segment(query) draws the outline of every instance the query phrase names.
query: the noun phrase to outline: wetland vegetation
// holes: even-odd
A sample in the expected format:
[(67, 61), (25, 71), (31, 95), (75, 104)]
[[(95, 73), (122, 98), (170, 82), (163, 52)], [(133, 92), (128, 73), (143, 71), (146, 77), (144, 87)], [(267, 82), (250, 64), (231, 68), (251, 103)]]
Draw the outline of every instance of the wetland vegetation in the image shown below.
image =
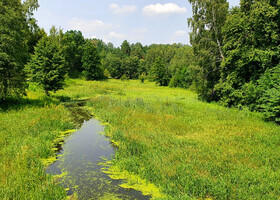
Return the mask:
[[(189, 199), (280, 199), (280, 126), (280, 47), (280, 13), (279, 0), (263, 0), (251, 1), (241, 0), (239, 6), (231, 8), (226, 0), (205, 1), (201, 0), (188, 0), (193, 10), (193, 17), (188, 19), (190, 30), (190, 45), (178, 44), (152, 44), (144, 46), (140, 42), (131, 44), (125, 39), (119, 48), (98, 39), (85, 38), (80, 30), (70, 30), (66, 32), (53, 26), (47, 34), (44, 29), (39, 27), (33, 14), (39, 7), (38, 0), (0, 0), (0, 31), (0, 199), (47, 199), (88, 199), (92, 198), (105, 199), (157, 199), (166, 200)], [(97, 136), (103, 138), (100, 142), (108, 147), (101, 153), (90, 139), (96, 140)], [(105, 127), (104, 135), (90, 134), (101, 129), (93, 119), (99, 120)], [(157, 6), (175, 6), (171, 3)], [(90, 146), (79, 143), (81, 139)], [(88, 125), (95, 127), (93, 131)]]
[[(101, 82), (69, 79), (65, 89), (46, 99), (40, 92), (29, 92), (29, 97), (35, 100), (22, 100), (22, 107), (19, 101), (16, 108), (1, 112), (1, 172), (1, 199), (58, 199), (66, 196), (64, 189), (49, 175), (45, 175), (45, 168), (39, 160), (55, 155), (52, 142), (60, 135), (60, 131), (64, 131), (76, 127), (71, 121), (71, 113), (56, 99), (70, 99), (74, 100), (87, 99), (85, 107), (94, 117), (107, 124), (105, 133), (119, 147), (111, 166), (119, 171), (125, 171), (140, 178), (156, 185), (164, 195), (160, 199), (197, 198), (230, 199), (276, 199), (279, 195), (279, 134), (280, 128), (276, 124), (265, 122), (260, 114), (234, 109), (224, 108), (216, 104), (211, 104), (199, 101), (195, 92), (189, 90), (160, 87), (148, 82), (143, 84), (138, 81), (129, 81), (109, 80)], [(129, 185), (137, 185), (137, 181), (130, 179)]]

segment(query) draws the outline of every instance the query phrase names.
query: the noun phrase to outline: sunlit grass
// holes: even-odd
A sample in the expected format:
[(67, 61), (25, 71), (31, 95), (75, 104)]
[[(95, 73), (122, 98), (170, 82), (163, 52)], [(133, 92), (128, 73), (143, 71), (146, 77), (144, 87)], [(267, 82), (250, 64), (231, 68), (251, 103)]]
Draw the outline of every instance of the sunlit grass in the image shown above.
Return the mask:
[(139, 175), (158, 186), (173, 199), (194, 197), (201, 199), (209, 198), (218, 199), (277, 199), (280, 195), (280, 151), (279, 147), (280, 141), (280, 127), (271, 123), (264, 122), (260, 115), (244, 111), (224, 108), (214, 104), (208, 104), (197, 100), (197, 95), (191, 91), (180, 89), (172, 89), (165, 87), (158, 87), (151, 83), (142, 84), (138, 81), (130, 81), (124, 82), (112, 80), (106, 82), (92, 82), (76, 81), (73, 85), (58, 94), (63, 95), (69, 95), (73, 98), (90, 98), (88, 106), (103, 122), (107, 122), (111, 125), (107, 130), (107, 134), (120, 145), (114, 164), (123, 169)]
[(110, 80), (102, 82), (88, 82), (81, 80), (67, 80), (67, 88), (48, 98), (41, 96), (35, 89), (29, 92), (30, 99), (21, 102), (12, 106), (10, 110), (0, 110), (0, 199), (64, 199), (66, 194), (63, 188), (57, 185), (50, 176), (46, 175), (41, 159), (53, 156), (52, 142), (59, 136), (59, 132), (72, 128), (67, 110), (58, 102), (79, 99), (88, 99), (87, 108), (104, 123), (109, 124), (105, 132), (119, 146), (113, 164), (121, 169), (139, 176), (154, 184), (172, 199), (188, 199), (192, 198), (201, 199), (279, 199), (280, 193), (280, 127), (272, 123), (264, 122), (259, 114), (224, 108), (218, 105), (205, 103), (198, 100), (195, 93), (187, 90), (164, 87), (157, 87), (154, 83), (135, 81), (124, 81)]
[(57, 138), (60, 134), (59, 131), (66, 130), (73, 127), (70, 122), (67, 110), (61, 105), (59, 105), (55, 102), (43, 100), (37, 97), (37, 99), (34, 92), (30, 100), (24, 99), (14, 102), (7, 107), (2, 108), (0, 111), (0, 199), (52, 199), (56, 200), (65, 198), (66, 194), (65, 190), (56, 183), (54, 181), (49, 175), (46, 175), (45, 168), (42, 164), (41, 159), (43, 158), (47, 158), (54, 155), (54, 151), (50, 150), (53, 148), (53, 140)]

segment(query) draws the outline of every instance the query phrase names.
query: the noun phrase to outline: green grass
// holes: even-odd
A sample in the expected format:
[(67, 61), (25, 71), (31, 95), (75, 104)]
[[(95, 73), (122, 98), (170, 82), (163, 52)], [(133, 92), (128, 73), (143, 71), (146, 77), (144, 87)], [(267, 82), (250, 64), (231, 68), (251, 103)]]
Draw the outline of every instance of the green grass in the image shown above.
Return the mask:
[(224, 108), (218, 105), (205, 103), (197, 100), (197, 95), (191, 91), (180, 89), (172, 89), (165, 87), (157, 87), (152, 83), (142, 84), (138, 81), (123, 82), (111, 80), (107, 82), (91, 82), (77, 81), (65, 90), (60, 92), (59, 95), (75, 98), (90, 98), (88, 106), (99, 119), (110, 124), (107, 132), (113, 140), (120, 144), (114, 164), (124, 170), (137, 174), (161, 188), (171, 199), (185, 199), (192, 198), (203, 199), (207, 198), (220, 199), (278, 199), (280, 195), (280, 127), (272, 123), (264, 122), (260, 115), (244, 111)]
[(68, 111), (56, 101), (44, 99), (34, 98), (34, 93), (29, 96), (33, 99), (24, 99), (17, 101), (9, 102), (9, 107), (7, 103), (1, 103), (0, 114), (0, 200), (13, 199), (13, 200), (34, 199), (52, 199), (56, 200), (66, 198), (66, 191), (60, 186), (55, 181), (51, 176), (46, 175), (45, 168), (42, 164), (41, 159), (50, 157), (54, 155), (53, 146), (53, 140), (59, 136), (61, 131), (69, 129), (73, 127), (68, 116)]
[(168, 199), (188, 199), (192, 198), (201, 199), (279, 199), (280, 193), (280, 127), (272, 123), (264, 122), (261, 115), (234, 109), (227, 109), (215, 104), (210, 104), (199, 101), (195, 93), (187, 90), (156, 86), (152, 83), (141, 84), (140, 81), (120, 81), (112, 80), (101, 82), (88, 82), (80, 80), (68, 80), (66, 89), (55, 94), (51, 100), (34, 97), (38, 94), (31, 92), (32, 100), (26, 100), (8, 110), (3, 109), (0, 113), (0, 199), (65, 199), (65, 191), (55, 183), (51, 177), (46, 175), (40, 159), (53, 155), (52, 149), (52, 141), (59, 136), (59, 132), (73, 127), (68, 116), (68, 111), (58, 102), (73, 99), (88, 99), (87, 108), (104, 123), (110, 123), (105, 132), (119, 145), (113, 164), (119, 168), (137, 175), (153, 183), (168, 195)]

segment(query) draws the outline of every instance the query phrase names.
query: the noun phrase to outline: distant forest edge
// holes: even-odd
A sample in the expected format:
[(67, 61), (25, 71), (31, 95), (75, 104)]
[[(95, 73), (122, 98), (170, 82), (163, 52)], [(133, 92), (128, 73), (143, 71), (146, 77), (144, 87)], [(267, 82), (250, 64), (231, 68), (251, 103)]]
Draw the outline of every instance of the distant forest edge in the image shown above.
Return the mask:
[(85, 39), (80, 31), (74, 30), (65, 32), (53, 27), (48, 34), (38, 26), (32, 13), (40, 6), (36, 0), (27, 0), (23, 2), (19, 0), (1, 0), (0, 5), (1, 10), (0, 15), (4, 22), (0, 24), (0, 98), (3, 102), (9, 98), (15, 98), (25, 95), (29, 82), (35, 82), (42, 87), (47, 95), (63, 88), (65, 78), (84, 78), (88, 80), (98, 80), (108, 78), (114, 78), (123, 80), (132, 79), (138, 79), (142, 82), (147, 81), (154, 81), (160, 86), (192, 88), (197, 91), (201, 100), (218, 102), (225, 106), (262, 112), (267, 120), (274, 121), (280, 123), (280, 0), (259, 0), (255, 1), (241, 0), (240, 6), (231, 8), (226, 0), (205, 1), (201, 0), (189, 0), (193, 8), (193, 17), (188, 20), (188, 24), (192, 31), (190, 37), (192, 46), (180, 44), (165, 45), (155, 44), (144, 46), (140, 43), (131, 44), (125, 40), (120, 47), (116, 47), (111, 43), (107, 44), (98, 39)]

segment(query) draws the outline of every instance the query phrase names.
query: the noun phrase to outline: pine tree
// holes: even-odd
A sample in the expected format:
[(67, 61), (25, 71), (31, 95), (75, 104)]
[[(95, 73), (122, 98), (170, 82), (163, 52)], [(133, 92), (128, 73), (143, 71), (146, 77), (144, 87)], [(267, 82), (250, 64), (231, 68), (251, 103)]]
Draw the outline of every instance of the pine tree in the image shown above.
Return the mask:
[(122, 43), (121, 48), (121, 50), (124, 55), (126, 56), (130, 56), (131, 50), (129, 42), (126, 40)]
[(66, 70), (65, 69), (65, 62), (61, 51), (55, 41), (50, 39), (49, 37), (43, 37), (39, 42), (31, 59), (28, 65), (28, 68), (30, 72), (32, 81), (39, 83), (43, 88), (48, 97), (50, 91), (56, 92), (58, 90), (63, 88)]

